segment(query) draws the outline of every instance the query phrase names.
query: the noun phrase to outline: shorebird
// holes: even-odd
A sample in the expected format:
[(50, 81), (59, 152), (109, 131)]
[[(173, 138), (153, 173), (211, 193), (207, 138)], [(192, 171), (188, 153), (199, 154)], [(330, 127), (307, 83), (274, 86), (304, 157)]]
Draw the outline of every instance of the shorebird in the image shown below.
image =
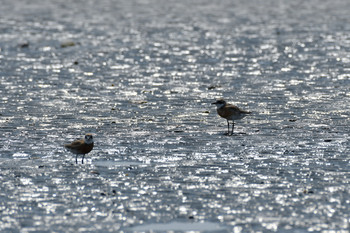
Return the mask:
[(76, 140), (69, 144), (65, 144), (64, 147), (73, 153), (76, 154), (76, 164), (78, 163), (77, 160), (79, 154), (81, 154), (83, 155), (82, 160), (82, 165), (84, 162), (83, 163), (85, 155), (85, 154), (89, 153), (93, 148), (94, 145), (93, 138), (92, 134), (86, 134), (84, 139)]
[(211, 104), (215, 104), (217, 107), (217, 111), (218, 115), (226, 119), (228, 124), (228, 133), (226, 134), (230, 135), (230, 124), (229, 122), (231, 119), (232, 123), (232, 128), (231, 135), (233, 135), (234, 127), (234, 120), (238, 120), (244, 118), (247, 114), (251, 114), (251, 112), (242, 110), (237, 107), (237, 106), (227, 103), (226, 102), (224, 99), (220, 99), (215, 102)]

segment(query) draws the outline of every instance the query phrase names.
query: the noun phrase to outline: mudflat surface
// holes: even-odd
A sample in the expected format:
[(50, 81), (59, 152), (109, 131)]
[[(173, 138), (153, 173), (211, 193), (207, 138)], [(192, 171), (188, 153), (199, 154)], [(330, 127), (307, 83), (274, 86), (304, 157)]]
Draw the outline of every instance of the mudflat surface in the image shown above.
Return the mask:
[[(81, 1), (49, 0), (45, 1), (19, 0), (0, 0), (0, 231), (5, 232), (80, 232), (153, 231), (252, 232), (315, 232), (329, 230), (350, 230), (349, 104), (350, 100), (350, 6), (347, 0), (324, 1), (319, 0), (301, 1), (242, 1), (236, 0), (200, 1), (134, 1), (91, 0)], [(212, 102), (221, 97), (254, 114), (236, 122), (234, 136), (226, 136), (227, 122), (218, 116)], [(75, 164), (74, 156), (63, 148), (64, 144), (81, 137), (86, 133), (94, 134), (95, 148), (86, 158), (85, 164)]]

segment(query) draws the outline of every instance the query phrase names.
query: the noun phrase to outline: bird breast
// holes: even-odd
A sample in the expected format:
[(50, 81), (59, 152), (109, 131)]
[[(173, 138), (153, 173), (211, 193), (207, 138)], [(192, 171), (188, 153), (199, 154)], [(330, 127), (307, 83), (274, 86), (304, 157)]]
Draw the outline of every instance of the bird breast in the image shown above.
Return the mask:
[(93, 148), (94, 144), (93, 143), (89, 144), (83, 143), (79, 143), (79, 141), (75, 142), (71, 143), (73, 144), (68, 144), (64, 146), (73, 153), (76, 154), (86, 154), (90, 152)]
[(224, 118), (228, 120), (237, 120), (242, 119), (245, 115), (244, 113), (240, 111), (236, 106), (236, 108), (232, 107), (222, 107), (224, 108), (219, 108), (217, 109), (218, 115), (219, 115)]

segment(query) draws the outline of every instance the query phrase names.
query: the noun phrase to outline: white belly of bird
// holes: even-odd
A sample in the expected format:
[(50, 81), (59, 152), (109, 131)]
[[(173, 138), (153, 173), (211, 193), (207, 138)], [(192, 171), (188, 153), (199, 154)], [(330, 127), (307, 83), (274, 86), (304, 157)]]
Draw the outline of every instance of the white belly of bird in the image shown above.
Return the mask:
[(239, 120), (245, 117), (246, 114), (239, 114), (237, 115), (232, 115), (230, 118), (230, 120)]

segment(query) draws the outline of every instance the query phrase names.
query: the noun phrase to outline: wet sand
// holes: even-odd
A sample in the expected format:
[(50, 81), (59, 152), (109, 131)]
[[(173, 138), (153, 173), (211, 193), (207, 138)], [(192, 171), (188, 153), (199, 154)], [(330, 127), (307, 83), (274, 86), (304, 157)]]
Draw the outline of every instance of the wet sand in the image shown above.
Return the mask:
[[(172, 230), (176, 232), (188, 231), (213, 232), (309, 232), (349, 230), (349, 189), (350, 175), (349, 161), (350, 39), (350, 6), (346, 0), (326, 1), (193, 1), (78, 1), (50, 0), (45, 2), (24, 0), (15, 1), (1, 0), (0, 17), (0, 191), (0, 232), (142, 232)], [(234, 136), (226, 136), (226, 120), (219, 117), (211, 103), (221, 97), (253, 114), (236, 122)], [(86, 132), (94, 134), (95, 148), (85, 158), (84, 164), (75, 164), (75, 156), (63, 148), (64, 144), (83, 137)]]

